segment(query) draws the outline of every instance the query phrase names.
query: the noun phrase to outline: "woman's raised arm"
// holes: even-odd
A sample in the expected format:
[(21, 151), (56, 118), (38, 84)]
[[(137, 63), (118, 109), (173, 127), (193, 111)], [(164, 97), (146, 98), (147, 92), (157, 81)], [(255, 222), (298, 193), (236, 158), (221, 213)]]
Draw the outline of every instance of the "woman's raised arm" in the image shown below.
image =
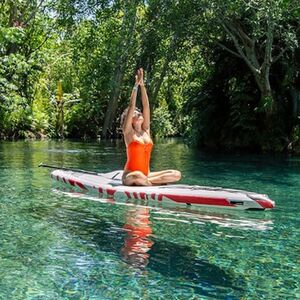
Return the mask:
[(139, 69), (141, 70), (141, 82), (140, 80), (141, 92), (142, 99), (143, 113), (144, 121), (142, 126), (143, 130), (147, 131), (150, 135), (150, 110), (148, 97), (145, 85), (144, 86), (143, 73), (143, 69)]
[(136, 104), (136, 100), (139, 83), (139, 76), (136, 75), (135, 78), (135, 84), (132, 90), (131, 95), (130, 102), (128, 108), (128, 110), (125, 117), (122, 130), (123, 130), (124, 135), (125, 134), (129, 133), (132, 129), (132, 118), (135, 110)]

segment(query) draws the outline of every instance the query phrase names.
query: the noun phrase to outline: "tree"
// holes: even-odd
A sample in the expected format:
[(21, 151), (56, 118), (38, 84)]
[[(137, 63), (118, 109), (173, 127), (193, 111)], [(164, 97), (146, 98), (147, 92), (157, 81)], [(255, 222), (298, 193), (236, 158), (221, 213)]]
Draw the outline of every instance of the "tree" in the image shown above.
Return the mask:
[[(267, 113), (271, 113), (274, 109), (274, 95), (270, 81), (270, 76), (271, 68), (285, 53), (294, 51), (298, 44), (296, 34), (300, 28), (299, 22), (295, 22), (297, 14), (299, 15), (300, 8), (299, 1), (271, 0), (252, 0), (248, 1), (238, 0), (228, 0), (221, 3), (213, 1), (208, 2), (205, 17), (209, 24), (213, 24), (217, 30), (222, 30), (227, 39), (225, 44), (215, 39), (218, 45), (233, 55), (243, 60), (253, 75), (261, 95), (261, 106)], [(221, 35), (214, 33), (215, 38)]]
[(127, 61), (129, 56), (129, 52), (131, 48), (131, 44), (133, 39), (133, 35), (135, 28), (137, 7), (140, 0), (136, 0), (134, 1), (125, 1), (124, 6), (124, 13), (121, 30), (119, 38), (119, 42), (115, 54), (117, 55), (116, 59), (114, 75), (111, 81), (111, 94), (106, 111), (105, 116), (102, 132), (101, 134), (103, 138), (107, 137), (112, 125), (115, 120), (116, 111), (118, 103), (120, 92), (121, 86), (122, 86), (125, 69), (127, 66)]
[(48, 23), (47, 18), (40, 20), (41, 13), (44, 8), (44, 1), (13, 1), (7, 0), (0, 3), (0, 62), (1, 66), (0, 75), (0, 86), (1, 102), (0, 111), (1, 119), (0, 134), (5, 135), (19, 137), (24, 135), (26, 130), (30, 130), (31, 122), (31, 107), (34, 91), (34, 83), (39, 75), (43, 59), (38, 50), (44, 42), (44, 34), (47, 29)]

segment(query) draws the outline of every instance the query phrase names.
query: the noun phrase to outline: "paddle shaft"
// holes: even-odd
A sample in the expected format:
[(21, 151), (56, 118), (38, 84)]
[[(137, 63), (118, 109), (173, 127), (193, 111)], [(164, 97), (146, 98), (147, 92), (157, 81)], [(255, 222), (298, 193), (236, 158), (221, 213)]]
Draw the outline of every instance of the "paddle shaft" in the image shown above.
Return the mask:
[(50, 165), (42, 163), (40, 163), (38, 167), (42, 167), (54, 169), (58, 169), (63, 170), (70, 171), (83, 173), (95, 175), (103, 175), (101, 174), (96, 172), (83, 170), (79, 169), (70, 168), (55, 166)]

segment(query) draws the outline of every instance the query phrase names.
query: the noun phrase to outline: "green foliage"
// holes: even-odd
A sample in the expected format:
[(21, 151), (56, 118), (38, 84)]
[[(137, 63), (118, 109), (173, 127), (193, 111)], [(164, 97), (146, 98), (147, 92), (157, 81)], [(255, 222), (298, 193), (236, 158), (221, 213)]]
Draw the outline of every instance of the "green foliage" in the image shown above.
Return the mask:
[(10, 54), (12, 55), (0, 57), (0, 64), (2, 67), (0, 71), (0, 89), (1, 99), (0, 114), (1, 118), (0, 125), (0, 131), (2, 135), (8, 135), (18, 137), (24, 136), (24, 133), (30, 124), (31, 107), (30, 106), (30, 99), (26, 98), (27, 94), (24, 90), (30, 80), (28, 77), (31, 66), (31, 61), (27, 62), (25, 57), (19, 54)]
[(298, 1), (252, 0), (198, 1), (194, 0), (176, 1), (153, 0), (144, 2), (140, 1), (75, 0), (33, 1), (1, 1), (0, 11), (0, 137), (59, 137), (58, 122), (61, 111), (57, 102), (58, 82), (62, 82), (64, 109), (64, 133), (66, 137), (98, 137), (102, 131), (110, 102), (117, 95), (116, 109), (113, 115), (114, 124), (109, 129), (110, 136), (118, 136), (119, 116), (128, 104), (136, 67), (144, 67), (151, 108), (153, 112), (151, 126), (154, 136), (186, 135), (191, 143), (216, 149), (239, 149), (267, 151), (284, 151), (292, 147), (296, 149), (300, 139), (299, 127), (300, 95), (299, 76), (300, 72), (299, 27), (300, 6)]
[(166, 105), (160, 105), (153, 113), (151, 125), (151, 130), (153, 131), (153, 135), (156, 137), (163, 137), (170, 136), (174, 135), (175, 131), (175, 124), (173, 124), (171, 114), (170, 114)]

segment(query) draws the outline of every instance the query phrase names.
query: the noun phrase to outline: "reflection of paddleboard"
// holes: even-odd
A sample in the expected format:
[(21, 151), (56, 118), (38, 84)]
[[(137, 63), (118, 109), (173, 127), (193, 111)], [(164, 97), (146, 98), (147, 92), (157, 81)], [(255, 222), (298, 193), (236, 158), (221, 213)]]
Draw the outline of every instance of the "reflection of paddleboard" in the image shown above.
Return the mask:
[(155, 186), (127, 186), (123, 185), (121, 180), (123, 172), (122, 170), (94, 175), (81, 172), (69, 171), (57, 169), (51, 173), (51, 177), (56, 180), (72, 186), (77, 187), (83, 190), (93, 190), (111, 196), (117, 194), (121, 194), (129, 198), (160, 201), (164, 202), (169, 201), (180, 204), (189, 204), (198, 206), (218, 207), (236, 209), (257, 209), (261, 210), (266, 209), (271, 209), (275, 207), (275, 203), (266, 195), (246, 191), (222, 188), (220, 187), (212, 187), (189, 185), (176, 184)]

